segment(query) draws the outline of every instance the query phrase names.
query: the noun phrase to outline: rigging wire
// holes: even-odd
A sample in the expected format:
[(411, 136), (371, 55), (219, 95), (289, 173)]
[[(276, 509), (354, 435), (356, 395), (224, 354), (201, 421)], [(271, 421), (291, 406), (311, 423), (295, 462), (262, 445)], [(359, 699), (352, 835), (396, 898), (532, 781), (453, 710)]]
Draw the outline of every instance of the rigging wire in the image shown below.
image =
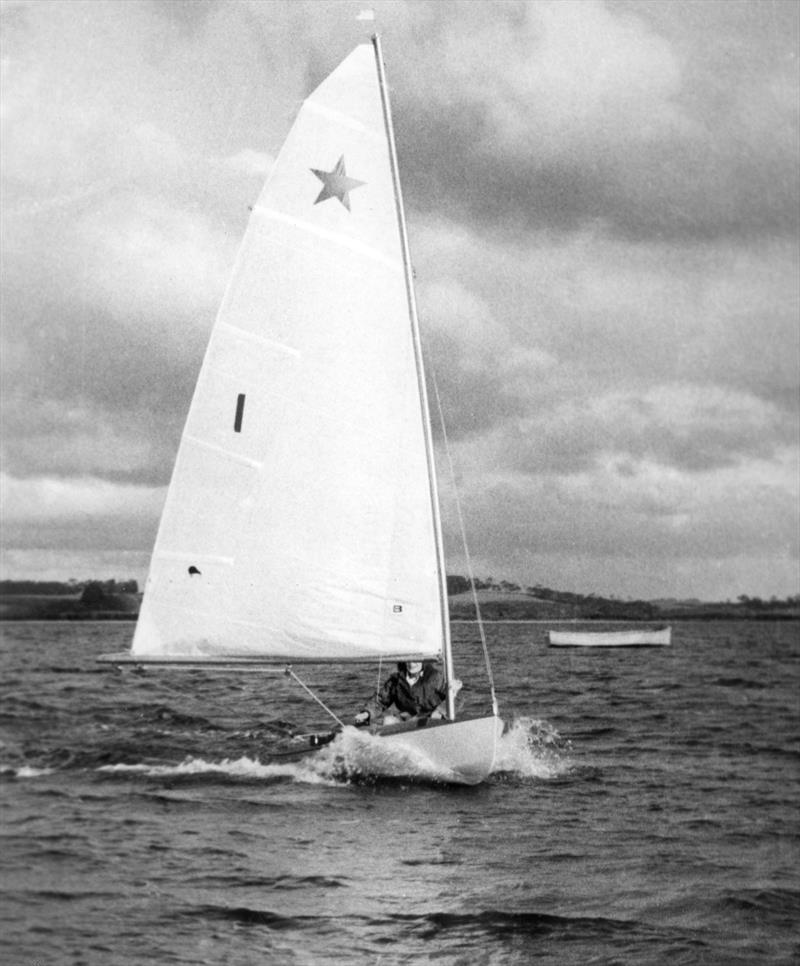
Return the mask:
[[(295, 680), (336, 722), (339, 726), (344, 727), (344, 723), (295, 673), (289, 665), (282, 672), (287, 676)], [(216, 708), (219, 712), (223, 712), (225, 717), (230, 716), (230, 707), (203, 696), (203, 706)], [(186, 698), (186, 693), (170, 685), (162, 676), (158, 683), (160, 688), (180, 698)], [(261, 668), (252, 670), (265, 670)]]
[(499, 716), (499, 710), (483, 620), (479, 603), (470, 553), (466, 537), (466, 533), (461, 504), (456, 483), (455, 469), (450, 448), (440, 395), (434, 369), (429, 365), (439, 421), (442, 430), (445, 454), (447, 459), (452, 484), (455, 497), (455, 504), (463, 550), (465, 558), (479, 632), (490, 689), (493, 712), (495, 716)]
[(297, 676), (290, 666), (285, 667), (285, 674), (290, 677), (300, 685), (336, 722), (339, 726), (344, 727), (345, 725), (337, 715)]
[(379, 656), (377, 674), (376, 691), (377, 696), (380, 692), (382, 681), (382, 656)]

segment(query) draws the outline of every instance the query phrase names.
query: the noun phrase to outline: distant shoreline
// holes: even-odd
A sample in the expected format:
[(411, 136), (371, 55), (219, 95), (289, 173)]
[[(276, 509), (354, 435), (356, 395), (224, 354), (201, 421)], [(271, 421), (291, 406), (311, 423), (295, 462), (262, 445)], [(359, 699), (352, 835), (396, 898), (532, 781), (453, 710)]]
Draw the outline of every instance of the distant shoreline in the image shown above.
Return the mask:
[[(687, 622), (709, 622), (722, 621), (767, 623), (800, 621), (800, 614), (773, 614), (745, 615), (716, 614), (712, 615), (683, 615), (675, 617), (670, 616), (657, 620), (633, 618), (626, 619), (584, 618), (482, 618), (481, 624), (513, 624), (560, 625), (593, 624), (600, 625), (637, 624), (660, 625)], [(117, 623), (124, 622), (135, 623), (139, 615), (111, 612), (97, 612), (89, 614), (68, 614), (43, 616), (11, 616), (0, 613), (0, 626), (4, 623), (57, 623), (106, 622)], [(450, 617), (450, 624), (478, 624), (477, 618), (468, 618)]]
[[(665, 607), (650, 606), (644, 614), (640, 603), (634, 604), (626, 614), (626, 602), (616, 602), (612, 613), (586, 603), (566, 604), (532, 598), (524, 594), (493, 594), (483, 591), (479, 600), (481, 619), (487, 623), (534, 623), (551, 624), (574, 623), (615, 624), (626, 623), (663, 625), (670, 622), (690, 620), (697, 621), (725, 620), (776, 621), (800, 620), (800, 608), (785, 606), (781, 608), (755, 607), (744, 604), (696, 603)], [(142, 594), (120, 593), (88, 601), (77, 595), (0, 595), (0, 621), (137, 621)], [(451, 623), (475, 623), (476, 619), (474, 603), (463, 594), (449, 597)]]

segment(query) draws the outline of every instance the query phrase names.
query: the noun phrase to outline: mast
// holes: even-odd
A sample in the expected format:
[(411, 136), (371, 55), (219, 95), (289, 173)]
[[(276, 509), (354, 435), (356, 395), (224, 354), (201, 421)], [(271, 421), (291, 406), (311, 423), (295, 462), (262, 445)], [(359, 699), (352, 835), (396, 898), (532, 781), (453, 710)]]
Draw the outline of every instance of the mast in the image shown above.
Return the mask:
[(375, 53), (381, 99), (390, 155), (390, 163), (403, 260), (404, 274), (421, 406), (432, 514), (434, 527), (437, 569), (439, 584), (440, 614), (447, 693), (447, 713), (450, 720), (455, 720), (455, 702), (453, 690), (454, 676), (444, 555), (439, 504), (425, 376), (410, 254), (396, 151), (390, 103), (379, 36), (376, 32), (371, 39)]

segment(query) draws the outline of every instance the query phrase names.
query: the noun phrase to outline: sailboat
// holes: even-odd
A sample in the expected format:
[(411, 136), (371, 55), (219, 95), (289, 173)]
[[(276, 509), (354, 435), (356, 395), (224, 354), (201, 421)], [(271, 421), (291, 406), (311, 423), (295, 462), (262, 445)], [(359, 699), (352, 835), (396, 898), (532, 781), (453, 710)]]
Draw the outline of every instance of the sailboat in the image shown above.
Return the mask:
[(492, 714), (456, 719), (454, 670), (436, 476), (418, 320), (388, 92), (379, 37), (354, 49), (303, 103), (251, 216), (204, 358), (165, 501), (131, 650), (100, 658), (113, 664), (221, 669), (287, 668), (307, 664), (440, 659), (447, 684), (446, 720), (422, 718), (378, 730), (378, 738), (455, 782), (478, 783), (491, 772), (503, 727), (492, 685)]

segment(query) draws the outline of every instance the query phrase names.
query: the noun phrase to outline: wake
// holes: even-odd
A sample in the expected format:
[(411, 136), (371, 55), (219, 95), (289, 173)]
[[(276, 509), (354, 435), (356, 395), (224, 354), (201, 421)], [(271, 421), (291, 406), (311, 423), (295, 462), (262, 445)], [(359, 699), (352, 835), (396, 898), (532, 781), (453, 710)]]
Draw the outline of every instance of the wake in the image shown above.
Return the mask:
[[(276, 751), (273, 757), (285, 759), (269, 761), (270, 752), (264, 754), (264, 761), (246, 756), (235, 759), (227, 758), (215, 762), (192, 756), (177, 764), (116, 764), (99, 766), (96, 771), (115, 776), (138, 775), (155, 778), (223, 777), (235, 780), (258, 781), (290, 781), (302, 784), (329, 785), (385, 779), (414, 780), (427, 783), (446, 784), (452, 782), (452, 775), (429, 761), (423, 754), (387, 742), (367, 732), (347, 726), (329, 743), (316, 749), (304, 746), (290, 752)], [(500, 738), (491, 777), (496, 779), (551, 780), (567, 773), (573, 768), (568, 745), (551, 726), (540, 720), (520, 716), (512, 720)]]

